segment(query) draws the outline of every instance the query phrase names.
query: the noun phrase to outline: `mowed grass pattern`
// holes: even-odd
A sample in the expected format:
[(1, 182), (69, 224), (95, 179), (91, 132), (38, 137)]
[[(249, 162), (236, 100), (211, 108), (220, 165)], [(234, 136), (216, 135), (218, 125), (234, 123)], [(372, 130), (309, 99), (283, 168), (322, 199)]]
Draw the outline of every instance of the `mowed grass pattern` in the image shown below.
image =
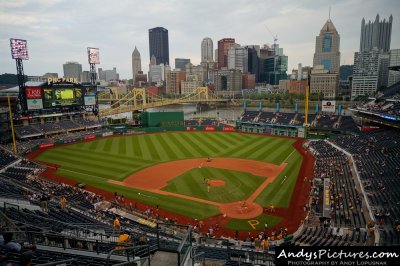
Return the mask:
[(228, 133), (178, 132), (174, 133), (150, 134), (108, 138), (50, 149), (39, 156), (38, 160), (62, 165), (63, 170), (69, 170), (70, 174), (66, 173), (68, 178), (74, 178), (77, 172), (94, 177), (121, 181), (131, 174), (143, 168), (162, 162), (192, 158), (207, 157), (229, 157), (250, 159), (280, 164), (293, 150), (293, 139), (265, 137), (247, 134)]
[[(223, 203), (245, 200), (260, 186), (265, 179), (265, 177), (257, 176), (244, 172), (233, 171), (229, 170), (209, 167), (202, 167), (193, 169), (169, 181), (167, 186), (161, 189), (163, 190), (179, 194), (181, 194), (213, 201)], [(205, 179), (221, 180), (225, 182), (225, 186), (211, 186), (209, 192)]]
[[(279, 198), (277, 206), (285, 205), (289, 202), (291, 194), (285, 193), (294, 189), (294, 184), (298, 171), (298, 167), (301, 163), (301, 155), (292, 147), (293, 139), (246, 134), (218, 132), (171, 132), (167, 133), (148, 134), (116, 137), (108, 138), (53, 148), (44, 152), (35, 159), (56, 164), (61, 166), (57, 173), (62, 176), (112, 192), (119, 192), (137, 200), (191, 217), (200, 219), (209, 217), (218, 213), (218, 209), (207, 204), (189, 201), (173, 197), (167, 197), (161, 196), (156, 199), (149, 197), (139, 197), (140, 190), (114, 185), (106, 182), (110, 179), (122, 181), (128, 176), (142, 169), (162, 162), (203, 157), (220, 157), (241, 158), (269, 162), (279, 165), (290, 156), (288, 168), (290, 172), (285, 172), (288, 178), (283, 190), (277, 181), (272, 190), (267, 188), (257, 200), (261, 205), (266, 206), (271, 202), (270, 196)], [(279, 175), (279, 183), (283, 176)]]

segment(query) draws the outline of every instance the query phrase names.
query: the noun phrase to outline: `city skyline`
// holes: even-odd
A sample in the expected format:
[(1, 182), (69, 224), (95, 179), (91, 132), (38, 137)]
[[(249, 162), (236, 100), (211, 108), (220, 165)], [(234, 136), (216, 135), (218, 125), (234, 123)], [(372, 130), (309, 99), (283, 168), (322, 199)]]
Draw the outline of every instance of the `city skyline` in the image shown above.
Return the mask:
[[(241, 45), (260, 45), (273, 43), (273, 36), (277, 35), (280, 47), (284, 48), (289, 60), (288, 72), (300, 62), (303, 66), (312, 65), (315, 43), (315, 35), (328, 18), (329, 6), (331, 6), (331, 17), (341, 36), (341, 64), (353, 64), (354, 52), (359, 51), (361, 19), (373, 21), (378, 13), (381, 18), (388, 18), (392, 13), (393, 19), (391, 49), (400, 48), (400, 20), (395, 11), (400, 9), (400, 4), (396, 1), (373, 1), (365, 2), (360, 0), (340, 1), (257, 1), (190, 1), (139, 1), (122, 3), (118, 5), (100, 1), (95, 2), (89, 1), (79, 2), (79, 8), (72, 8), (73, 13), (65, 10), (71, 10), (71, 1), (59, 1), (42, 0), (38, 1), (13, 1), (0, 3), (0, 25), (2, 33), (0, 39), (0, 56), (1, 60), (0, 73), (16, 73), (15, 62), (11, 58), (9, 46), (9, 38), (27, 39), (30, 60), (23, 64), (26, 75), (42, 75), (48, 72), (56, 72), (62, 75), (63, 71), (62, 66), (67, 61), (76, 61), (82, 64), (82, 70), (88, 70), (86, 47), (96, 47), (100, 48), (100, 67), (104, 69), (117, 68), (122, 79), (129, 79), (132, 75), (131, 55), (135, 45), (141, 54), (143, 71), (147, 74), (149, 61), (148, 30), (155, 27), (165, 27), (169, 32), (170, 63), (176, 58), (189, 58), (195, 66), (201, 62), (201, 43), (204, 37), (211, 37), (215, 50), (218, 40), (225, 38), (233, 38)], [(133, 9), (135, 15), (128, 15)]]

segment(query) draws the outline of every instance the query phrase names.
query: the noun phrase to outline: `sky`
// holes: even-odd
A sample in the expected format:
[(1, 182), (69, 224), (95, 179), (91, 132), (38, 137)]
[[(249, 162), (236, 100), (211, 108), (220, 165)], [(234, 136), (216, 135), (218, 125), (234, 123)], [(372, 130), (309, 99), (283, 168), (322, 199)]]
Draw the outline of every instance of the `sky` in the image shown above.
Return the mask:
[(239, 45), (254, 45), (273, 44), (276, 35), (280, 46), (288, 57), (289, 62), (288, 73), (300, 63), (311, 66), (315, 47), (315, 39), (324, 24), (329, 17), (329, 8), (331, 8), (330, 17), (340, 35), (341, 65), (353, 64), (354, 52), (358, 51), (362, 18), (373, 21), (378, 12), (382, 20), (393, 14), (391, 49), (400, 49), (400, 1), (396, 0), (258, 0), (74, 0), (0, 0), (0, 73), (16, 73), (15, 61), (11, 58), (9, 38), (27, 39), (30, 61), (24, 61), (24, 71), (26, 75), (42, 75), (48, 72), (55, 72), (63, 75), (62, 65), (68, 61), (76, 61), (82, 64), (83, 70), (89, 70), (87, 59), (87, 47), (96, 47), (100, 49), (100, 66), (104, 70), (116, 67), (121, 79), (132, 78), (131, 58), (135, 45), (141, 54), (142, 68), (147, 74), (150, 59), (149, 52), (148, 29), (156, 27), (165, 27), (169, 32), (170, 65), (174, 67), (175, 58), (190, 58), (192, 63), (196, 65), (200, 63), (202, 38), (211, 37), (216, 50), (218, 40), (225, 38), (234, 38)]

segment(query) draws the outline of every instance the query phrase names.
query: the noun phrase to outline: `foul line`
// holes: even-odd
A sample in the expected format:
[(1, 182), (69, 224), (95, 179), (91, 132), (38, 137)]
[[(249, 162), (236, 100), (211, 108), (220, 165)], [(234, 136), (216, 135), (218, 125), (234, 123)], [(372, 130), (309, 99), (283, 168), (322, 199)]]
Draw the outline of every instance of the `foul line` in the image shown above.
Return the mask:
[(286, 158), (283, 162), (286, 162), (292, 155), (296, 150), (294, 148), (293, 150)]
[[(123, 180), (121, 181), (113, 179), (108, 178), (106, 177), (102, 177), (90, 174), (88, 174), (80, 172), (75, 171), (60, 167), (61, 168), (52, 167), (58, 170), (71, 172), (74, 173), (87, 176), (97, 178), (103, 179), (109, 181), (107, 180), (112, 180), (120, 182), (123, 182)], [(119, 175), (118, 174), (118, 178), (120, 176), (129, 174), (132, 171), (128, 171)]]
[(109, 179), (102, 177), (97, 176), (83, 173), (71, 170), (70, 170), (63, 168), (58, 168), (58, 170), (66, 171), (71, 172), (82, 175), (86, 175), (86, 176), (98, 178), (102, 179), (109, 180)]
[(143, 193), (138, 192), (138, 195), (141, 196), (147, 197), (150, 198), (159, 199), (159, 198), (152, 196), (143, 194)]

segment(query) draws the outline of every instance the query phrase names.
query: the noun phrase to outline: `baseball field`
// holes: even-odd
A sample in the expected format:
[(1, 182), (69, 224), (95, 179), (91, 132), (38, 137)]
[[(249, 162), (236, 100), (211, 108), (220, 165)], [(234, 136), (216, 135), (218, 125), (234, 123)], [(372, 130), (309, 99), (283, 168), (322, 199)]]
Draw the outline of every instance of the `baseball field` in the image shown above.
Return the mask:
[[(102, 190), (121, 195), (127, 198), (193, 219), (205, 220), (212, 217), (221, 216), (227, 217), (226, 228), (243, 230), (260, 229), (267, 223), (272, 226), (282, 223), (282, 217), (272, 211), (265, 214), (266, 209), (283, 209), (289, 207), (303, 158), (301, 154), (293, 146), (295, 139), (248, 134), (217, 132), (170, 132), (168, 133), (144, 134), (106, 138), (48, 149), (41, 153), (35, 160), (59, 165), (56, 175), (89, 185)], [(250, 219), (257, 220), (259, 223), (248, 223)]]

